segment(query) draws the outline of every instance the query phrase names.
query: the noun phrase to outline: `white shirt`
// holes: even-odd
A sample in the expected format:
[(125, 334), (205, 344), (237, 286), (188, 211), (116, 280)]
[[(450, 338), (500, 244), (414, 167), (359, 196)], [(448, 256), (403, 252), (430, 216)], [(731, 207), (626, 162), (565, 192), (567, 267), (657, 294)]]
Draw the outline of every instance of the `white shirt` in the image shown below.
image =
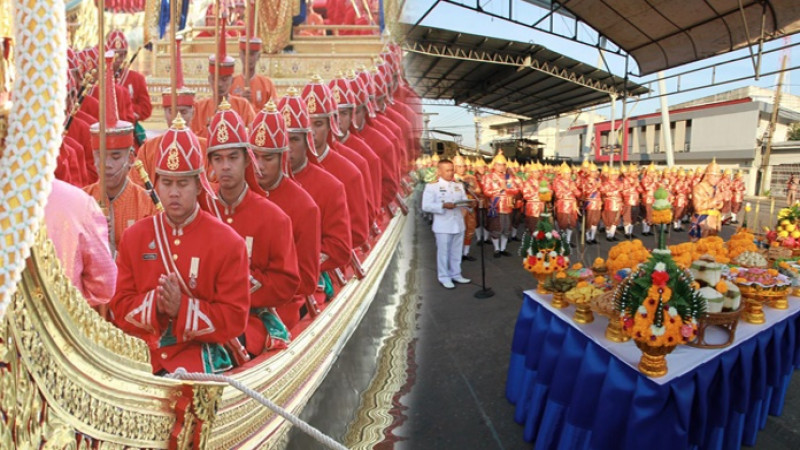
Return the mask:
[(460, 233), (465, 230), (465, 226), (462, 209), (458, 207), (451, 209), (446, 209), (442, 206), (446, 203), (453, 203), (459, 201), (467, 200), (463, 184), (454, 181), (450, 182), (440, 178), (437, 182), (427, 184), (423, 192), (422, 207), (423, 211), (433, 214), (433, 220), (432, 231), (435, 233)]

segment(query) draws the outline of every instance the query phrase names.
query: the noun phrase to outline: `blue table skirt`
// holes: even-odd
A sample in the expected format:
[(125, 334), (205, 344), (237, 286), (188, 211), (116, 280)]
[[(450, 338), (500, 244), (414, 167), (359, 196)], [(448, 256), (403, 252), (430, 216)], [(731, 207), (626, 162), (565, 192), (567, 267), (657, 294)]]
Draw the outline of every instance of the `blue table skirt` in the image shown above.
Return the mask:
[(580, 449), (735, 449), (755, 443), (757, 432), (766, 425), (767, 414), (780, 415), (791, 376), (800, 363), (798, 314), (771, 326), (765, 327), (764, 331), (664, 385), (659, 385), (621, 361), (581, 332), (526, 295), (516, 323), (506, 389), (507, 400), (516, 405), (515, 420), (524, 427), (524, 438), (537, 448)]

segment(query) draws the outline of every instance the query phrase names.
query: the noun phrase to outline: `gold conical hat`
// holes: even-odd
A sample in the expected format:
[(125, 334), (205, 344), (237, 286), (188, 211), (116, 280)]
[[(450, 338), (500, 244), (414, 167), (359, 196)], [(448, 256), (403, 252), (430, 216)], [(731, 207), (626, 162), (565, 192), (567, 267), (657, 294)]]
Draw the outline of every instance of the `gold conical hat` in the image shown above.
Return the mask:
[(623, 174), (623, 175), (628, 173), (628, 167), (623, 164), (622, 164), (620, 168), (620, 173)]
[(432, 161), (435, 163), (438, 163), (440, 160), (440, 158), (438, 154), (434, 153), (432, 157)]
[(455, 155), (452, 161), (455, 166), (463, 166), (465, 165), (465, 161), (463, 157), (460, 155)]
[(724, 175), (729, 176), (733, 174), (732, 169), (728, 168), (724, 170)]
[(602, 173), (606, 175), (609, 174), (609, 166), (606, 164), (604, 164), (602, 169)]
[(502, 164), (507, 165), (508, 161), (504, 155), (502, 150), (498, 150), (497, 154), (496, 155), (492, 160), (491, 165), (493, 166), (496, 164)]
[(646, 171), (651, 173), (655, 171), (657, 169), (652, 161), (648, 167), (647, 167)]
[(720, 168), (718, 164), (716, 163), (716, 159), (714, 158), (711, 163), (707, 166), (705, 170), (705, 174), (713, 174), (718, 175), (722, 173)]
[(562, 162), (562, 164), (560, 167), (560, 172), (563, 174), (569, 174), (571, 173), (571, 169), (570, 168), (566, 163), (567, 162)]
[(590, 167), (589, 161), (586, 159), (585, 158), (581, 165), (581, 168), (584, 169), (589, 169)]
[(598, 168), (593, 161), (592, 163), (591, 161), (590, 165), (589, 170), (593, 172), (597, 172), (598, 170)]

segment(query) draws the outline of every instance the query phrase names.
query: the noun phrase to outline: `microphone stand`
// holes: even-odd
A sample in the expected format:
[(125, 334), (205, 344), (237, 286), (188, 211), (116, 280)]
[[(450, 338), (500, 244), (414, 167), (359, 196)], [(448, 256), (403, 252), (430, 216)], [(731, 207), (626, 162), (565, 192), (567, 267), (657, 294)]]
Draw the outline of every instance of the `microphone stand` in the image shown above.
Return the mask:
[[(485, 249), (486, 245), (480, 245), (481, 276), (482, 280), (481, 289), (477, 291), (474, 295), (475, 298), (483, 299), (493, 297), (495, 294), (492, 289), (486, 286), (485, 256)], [(476, 204), (476, 208), (478, 212), (479, 226), (484, 230), (486, 230), (485, 225), (484, 214), (482, 214), (480, 209)]]

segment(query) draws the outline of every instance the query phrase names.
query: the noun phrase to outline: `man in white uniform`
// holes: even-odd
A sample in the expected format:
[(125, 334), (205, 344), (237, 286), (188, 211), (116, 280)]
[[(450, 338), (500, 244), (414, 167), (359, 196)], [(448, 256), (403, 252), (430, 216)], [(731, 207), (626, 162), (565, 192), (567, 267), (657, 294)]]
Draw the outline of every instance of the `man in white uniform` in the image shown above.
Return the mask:
[(461, 276), (461, 263), (462, 247), (465, 229), (463, 210), (456, 202), (468, 201), (462, 184), (454, 181), (454, 164), (448, 160), (441, 160), (438, 164), (438, 181), (427, 184), (423, 193), (422, 210), (433, 215), (433, 221), (432, 230), (435, 234), (437, 247), (437, 269), (439, 282), (447, 289), (455, 289), (454, 283), (467, 284), (470, 280)]

